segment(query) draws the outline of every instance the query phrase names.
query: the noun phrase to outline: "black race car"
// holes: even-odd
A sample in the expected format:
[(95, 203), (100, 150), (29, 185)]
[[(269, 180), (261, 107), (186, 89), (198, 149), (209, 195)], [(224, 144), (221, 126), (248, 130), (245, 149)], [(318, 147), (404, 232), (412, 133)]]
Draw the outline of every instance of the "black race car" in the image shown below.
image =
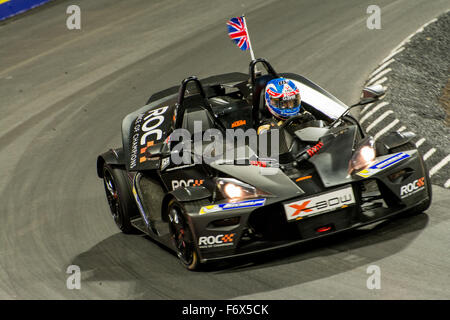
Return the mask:
[[(97, 157), (97, 174), (103, 180), (107, 198), (115, 223), (125, 234), (140, 230), (159, 242), (174, 250), (185, 267), (191, 270), (206, 262), (279, 248), (358, 227), (391, 217), (402, 212), (415, 213), (425, 211), (431, 203), (432, 191), (428, 172), (422, 157), (412, 141), (412, 133), (391, 132), (376, 141), (365, 133), (356, 119), (347, 112), (351, 109), (317, 85), (302, 76), (290, 73), (278, 74), (265, 59), (256, 59), (250, 63), (249, 74), (239, 73), (222, 74), (201, 80), (190, 76), (180, 85), (152, 95), (145, 106), (125, 117), (122, 123), (122, 147), (110, 150)], [(270, 129), (264, 137), (276, 152), (262, 152), (245, 138), (244, 145), (237, 145), (234, 140), (217, 145), (204, 137), (208, 129), (220, 134), (232, 132), (253, 132), (268, 115), (264, 103), (263, 93), (267, 82), (280, 76), (295, 80), (300, 89), (303, 108), (313, 114), (317, 120), (302, 122), (300, 117), (293, 117), (283, 123), (275, 135)], [(368, 104), (384, 93), (382, 88), (370, 87), (364, 90), (363, 99), (353, 106)], [(176, 140), (173, 133), (187, 133), (187, 138)], [(236, 151), (231, 158), (222, 156), (229, 150)], [(187, 148), (190, 142), (199, 142), (200, 147)], [(257, 72), (256, 65), (264, 66), (264, 72)], [(201, 129), (196, 129), (196, 120)], [(259, 141), (263, 135), (256, 135)]]

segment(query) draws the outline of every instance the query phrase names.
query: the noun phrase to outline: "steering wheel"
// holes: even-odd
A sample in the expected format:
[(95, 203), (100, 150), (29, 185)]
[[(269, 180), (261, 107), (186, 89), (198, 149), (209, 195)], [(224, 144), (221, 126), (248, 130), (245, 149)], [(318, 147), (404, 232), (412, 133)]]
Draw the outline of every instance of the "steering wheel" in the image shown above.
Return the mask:
[(294, 116), (286, 120), (280, 127), (280, 129), (284, 129), (288, 126), (293, 122), (296, 120), (297, 120), (303, 117), (304, 116), (300, 114), (295, 116)]

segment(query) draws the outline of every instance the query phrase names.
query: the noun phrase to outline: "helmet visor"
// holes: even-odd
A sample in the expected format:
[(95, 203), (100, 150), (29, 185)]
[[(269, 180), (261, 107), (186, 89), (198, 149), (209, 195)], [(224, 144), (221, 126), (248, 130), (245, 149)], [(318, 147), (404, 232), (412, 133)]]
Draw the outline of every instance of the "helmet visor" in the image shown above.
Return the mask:
[(270, 97), (271, 101), (270, 100), (271, 105), (277, 108), (282, 109), (292, 109), (298, 107), (300, 104), (300, 94), (296, 94), (291, 96), (286, 96), (279, 98)]

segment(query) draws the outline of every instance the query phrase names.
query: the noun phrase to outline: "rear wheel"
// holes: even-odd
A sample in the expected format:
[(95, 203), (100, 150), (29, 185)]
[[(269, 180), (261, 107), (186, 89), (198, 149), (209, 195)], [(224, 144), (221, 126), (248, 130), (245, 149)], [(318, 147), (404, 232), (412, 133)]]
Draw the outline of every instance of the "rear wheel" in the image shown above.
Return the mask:
[(103, 179), (106, 195), (113, 219), (119, 229), (123, 232), (129, 234), (137, 231), (130, 223), (131, 218), (138, 215), (137, 208), (135, 204), (134, 199), (126, 179), (125, 171), (118, 168), (112, 167), (105, 163), (103, 169)]
[(169, 202), (168, 207), (169, 228), (171, 237), (178, 257), (183, 266), (189, 270), (194, 270), (198, 268), (200, 264), (197, 251), (195, 247), (194, 238), (190, 227), (186, 220), (184, 206), (179, 202), (174, 199)]
[(427, 210), (430, 207), (432, 198), (432, 187), (428, 169), (424, 160), (420, 152), (417, 148), (413, 142), (409, 142), (405, 144), (390, 150), (390, 153), (396, 153), (410, 150), (415, 149), (418, 153), (425, 170), (425, 178), (427, 191), (428, 195), (428, 199), (420, 204), (412, 208), (404, 214), (409, 215), (415, 215)]

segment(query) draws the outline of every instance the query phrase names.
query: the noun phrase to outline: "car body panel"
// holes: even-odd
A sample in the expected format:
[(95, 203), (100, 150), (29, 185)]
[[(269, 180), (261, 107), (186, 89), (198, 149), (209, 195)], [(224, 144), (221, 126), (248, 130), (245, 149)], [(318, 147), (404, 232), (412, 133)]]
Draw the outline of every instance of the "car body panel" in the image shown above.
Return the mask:
[[(122, 148), (111, 150), (99, 156), (97, 164), (98, 174), (101, 178), (100, 165), (106, 163), (122, 166), (126, 171), (140, 215), (130, 223), (157, 241), (175, 251), (168, 228), (167, 204), (174, 198), (183, 204), (185, 211), (184, 215), (192, 231), (195, 247), (202, 262), (260, 252), (292, 245), (369, 224), (408, 210), (428, 201), (431, 194), (427, 171), (422, 156), (414, 149), (398, 152), (390, 152), (390, 148), (400, 146), (410, 141), (410, 137), (396, 134), (384, 140), (381, 153), (366, 169), (348, 174), (349, 162), (358, 144), (358, 125), (345, 124), (333, 129), (323, 127), (295, 132), (290, 139), (299, 139), (306, 146), (311, 146), (319, 140), (324, 145), (307, 160), (284, 163), (275, 157), (262, 167), (260, 161), (251, 161), (252, 157), (259, 159), (258, 150), (253, 150), (247, 146), (243, 157), (239, 158), (238, 147), (231, 160), (216, 149), (219, 158), (198, 163), (175, 163), (171, 157), (171, 144), (170, 135), (176, 127), (177, 114), (181, 114), (177, 90), (177, 86), (152, 95), (145, 106), (125, 117), (122, 123)], [(221, 121), (226, 129), (250, 129), (253, 124), (255, 102), (248, 85), (248, 76), (240, 72), (210, 77), (204, 80), (206, 98), (210, 101), (213, 116)], [(323, 121), (331, 121), (338, 118), (348, 108), (342, 102), (306, 78), (293, 74), (281, 74), (301, 83), (303, 106)], [(217, 178), (233, 178), (256, 188), (259, 194), (253, 198), (235, 200), (227, 199), (217, 187)], [(190, 158), (203, 160), (202, 154), (193, 149)], [(189, 95), (199, 95), (194, 89)], [(221, 151), (226, 151), (229, 146), (225, 145)]]

